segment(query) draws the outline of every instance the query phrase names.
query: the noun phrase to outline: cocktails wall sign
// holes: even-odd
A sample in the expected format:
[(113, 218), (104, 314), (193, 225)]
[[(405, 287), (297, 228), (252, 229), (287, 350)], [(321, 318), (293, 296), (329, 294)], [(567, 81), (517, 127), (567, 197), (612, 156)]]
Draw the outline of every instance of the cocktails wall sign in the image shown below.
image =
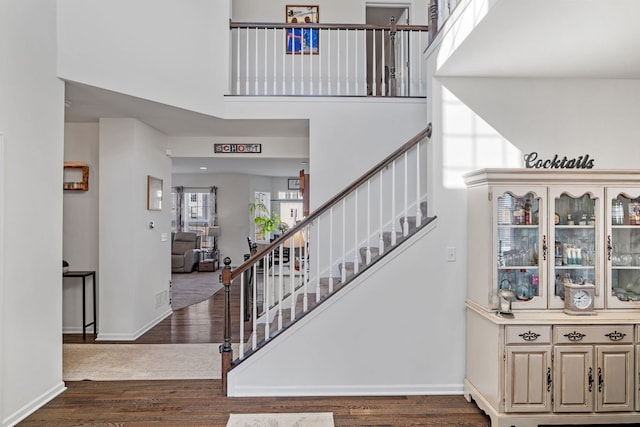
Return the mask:
[(561, 157), (556, 153), (553, 158), (544, 159), (539, 156), (537, 152), (531, 152), (523, 156), (524, 162), (526, 168), (545, 169), (592, 169), (594, 166), (594, 161), (588, 154), (574, 158), (569, 158), (566, 156)]

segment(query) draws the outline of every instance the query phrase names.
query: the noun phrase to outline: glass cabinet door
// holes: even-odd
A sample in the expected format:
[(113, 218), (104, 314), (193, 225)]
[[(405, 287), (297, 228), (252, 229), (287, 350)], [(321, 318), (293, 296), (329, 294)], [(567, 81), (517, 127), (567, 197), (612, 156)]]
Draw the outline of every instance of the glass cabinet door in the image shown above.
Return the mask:
[(550, 253), (549, 282), (550, 289), (549, 308), (563, 308), (565, 292), (564, 287), (565, 283), (593, 283), (596, 287), (596, 308), (603, 308), (601, 271), (596, 267), (601, 259), (601, 247), (600, 228), (602, 211), (601, 207), (603, 198), (601, 190), (595, 191), (584, 189), (564, 189), (551, 188), (550, 193), (551, 206), (550, 211), (550, 236), (549, 249)]
[(607, 308), (635, 308), (640, 307), (640, 189), (631, 189), (609, 188), (607, 192), (607, 212), (610, 213), (607, 223), (606, 261), (607, 279)]
[(497, 221), (497, 231), (495, 253), (497, 269), (494, 286), (494, 298), (497, 302), (497, 293), (503, 288), (513, 292), (512, 308), (546, 308), (546, 294), (540, 281), (543, 276), (542, 268), (543, 262), (543, 237), (541, 231), (545, 220), (543, 198), (540, 194), (545, 194), (545, 188), (535, 190), (519, 192), (511, 190), (496, 191), (495, 214)]

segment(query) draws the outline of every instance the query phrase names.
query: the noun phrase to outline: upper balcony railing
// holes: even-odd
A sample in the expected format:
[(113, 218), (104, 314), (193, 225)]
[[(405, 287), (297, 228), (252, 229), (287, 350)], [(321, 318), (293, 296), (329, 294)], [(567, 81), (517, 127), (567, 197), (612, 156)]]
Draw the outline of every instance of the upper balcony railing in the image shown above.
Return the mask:
[(426, 97), (426, 69), (422, 55), (428, 44), (428, 26), (395, 25), (392, 21), (388, 26), (368, 25), (324, 24), (236, 23), (230, 23), (231, 38), (231, 69), (230, 94), (248, 96), (333, 96)]

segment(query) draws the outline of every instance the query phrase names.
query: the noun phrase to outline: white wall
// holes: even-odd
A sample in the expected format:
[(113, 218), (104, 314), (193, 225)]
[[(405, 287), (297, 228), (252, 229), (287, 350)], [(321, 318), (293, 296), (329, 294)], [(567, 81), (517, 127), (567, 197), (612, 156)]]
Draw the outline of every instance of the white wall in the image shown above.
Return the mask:
[(0, 49), (3, 59), (0, 73), (0, 132), (4, 137), (4, 164), (0, 165), (6, 183), (0, 192), (2, 212), (0, 267), (0, 425), (11, 426), (65, 389), (62, 380), (62, 282), (61, 271), (62, 249), (62, 188), (64, 88), (62, 82), (55, 78), (56, 56), (56, 2), (32, 0), (7, 0), (0, 3)]
[(229, 17), (230, 0), (185, 0), (177, 2), (170, 0), (140, 0), (133, 2), (122, 0), (108, 1), (58, 0), (58, 75), (62, 78), (203, 113), (216, 114), (228, 86), (228, 66), (218, 58), (228, 58)]
[(637, 136), (640, 132), (640, 104), (637, 100), (640, 96), (640, 80), (590, 79), (537, 79), (440, 77), (440, 81), (459, 98), (525, 153), (535, 151), (545, 158), (552, 158), (554, 154), (571, 158), (589, 154), (597, 169), (639, 169), (637, 160), (640, 155), (640, 146), (637, 142)]
[(426, 103), (421, 99), (317, 98), (272, 98), (232, 97), (225, 101), (225, 117), (230, 118), (260, 118), (264, 119), (285, 117), (309, 119), (309, 142), (310, 206), (314, 209), (340, 191), (420, 131), (426, 127)]
[[(168, 294), (171, 270), (170, 253), (170, 199), (171, 163), (166, 154), (166, 136), (134, 119), (101, 119), (99, 161), (100, 176), (99, 189), (99, 323), (98, 340), (133, 340), (170, 313)], [(163, 179), (163, 207), (161, 211), (147, 211), (147, 175)], [(158, 294), (162, 295), (162, 305), (155, 305)], [(152, 229), (148, 225), (152, 220), (156, 227)]]
[[(64, 141), (64, 162), (85, 162), (89, 167), (89, 191), (64, 191), (63, 220), (63, 259), (70, 263), (70, 270), (98, 271), (98, 196), (99, 160), (98, 156), (99, 144), (99, 127), (97, 123), (67, 123), (64, 128), (65, 132)], [(65, 279), (63, 290), (63, 333), (82, 333), (82, 279)], [(92, 319), (93, 309), (91, 304), (92, 292), (89, 278), (86, 285), (87, 301), (86, 307), (88, 319)], [(93, 325), (87, 331), (93, 331)]]
[[(360, 1), (328, 0), (318, 0), (311, 3), (319, 6), (319, 22), (324, 23), (336, 24), (340, 23), (347, 24), (365, 24), (365, 8), (366, 4), (375, 5), (407, 5), (411, 8), (410, 23), (416, 25), (426, 24), (428, 19), (428, 0), (416, 0)], [(285, 22), (285, 14), (286, 6), (293, 3), (283, 0), (273, 0), (269, 1), (259, 0), (234, 0), (232, 4), (232, 19), (236, 22)]]
[[(322, 395), (395, 395), (418, 394), (455, 394), (461, 392), (464, 369), (464, 323), (457, 320), (464, 317), (464, 287), (460, 285), (461, 280), (452, 263), (444, 264), (443, 278), (433, 272), (443, 268), (444, 251), (440, 251), (438, 237), (431, 235), (438, 229), (390, 254), (387, 259), (364, 274), (365, 279), (341, 291), (325, 304), (284, 334), (275, 338), (273, 343), (252, 356), (254, 360), (231, 371), (229, 376), (230, 396), (276, 395), (287, 396)], [(441, 252), (442, 256), (424, 256)]]

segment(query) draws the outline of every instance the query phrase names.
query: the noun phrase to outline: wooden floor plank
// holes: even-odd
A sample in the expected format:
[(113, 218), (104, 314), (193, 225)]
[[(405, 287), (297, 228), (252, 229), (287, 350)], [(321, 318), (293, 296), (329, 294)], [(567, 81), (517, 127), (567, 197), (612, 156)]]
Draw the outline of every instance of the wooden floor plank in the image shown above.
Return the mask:
[[(473, 404), (469, 403), (461, 396), (289, 397), (230, 398), (222, 397), (220, 380), (189, 380), (185, 381), (143, 381), (67, 382), (67, 390), (23, 421), (19, 426), (124, 426), (128, 427), (151, 426), (226, 426), (230, 413), (327, 412), (333, 412), (335, 426), (391, 426), (395, 427), (414, 426), (451, 426), (490, 427), (490, 420)], [(156, 344), (165, 343), (214, 343), (223, 341), (223, 314), (224, 292), (220, 291), (208, 300), (176, 311), (138, 339), (134, 343)], [(64, 334), (64, 343), (97, 343), (90, 334), (84, 342), (81, 334)], [(232, 336), (237, 338), (240, 325), (239, 309), (232, 312)], [(232, 285), (231, 300), (233, 306), (239, 307), (239, 292), (237, 286)]]

